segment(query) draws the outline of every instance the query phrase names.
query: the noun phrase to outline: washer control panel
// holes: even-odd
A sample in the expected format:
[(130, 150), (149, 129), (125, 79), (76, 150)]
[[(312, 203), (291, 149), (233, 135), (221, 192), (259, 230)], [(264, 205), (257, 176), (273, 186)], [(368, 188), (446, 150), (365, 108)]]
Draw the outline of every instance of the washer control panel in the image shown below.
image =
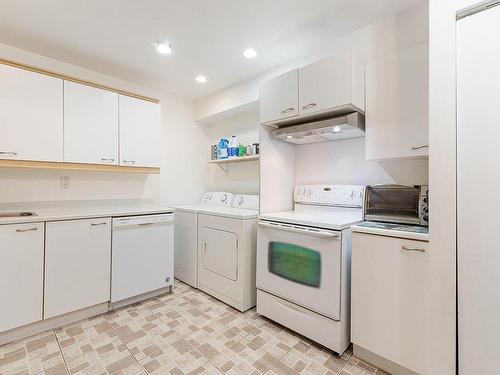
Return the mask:
[(203, 204), (219, 206), (230, 207), (232, 206), (234, 198), (234, 196), (232, 193), (224, 192), (208, 192), (203, 195), (201, 202)]
[(255, 209), (259, 209), (259, 195), (242, 195), (236, 194), (238, 195), (235, 195), (232, 207), (237, 208)]

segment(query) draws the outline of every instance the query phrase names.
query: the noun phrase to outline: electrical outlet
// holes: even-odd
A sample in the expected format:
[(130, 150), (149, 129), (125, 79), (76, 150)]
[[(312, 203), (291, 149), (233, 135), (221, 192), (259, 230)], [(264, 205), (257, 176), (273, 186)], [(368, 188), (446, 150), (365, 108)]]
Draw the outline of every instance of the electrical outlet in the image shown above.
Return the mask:
[(66, 190), (70, 188), (70, 177), (68, 176), (61, 176), (60, 179), (60, 186), (62, 190)]

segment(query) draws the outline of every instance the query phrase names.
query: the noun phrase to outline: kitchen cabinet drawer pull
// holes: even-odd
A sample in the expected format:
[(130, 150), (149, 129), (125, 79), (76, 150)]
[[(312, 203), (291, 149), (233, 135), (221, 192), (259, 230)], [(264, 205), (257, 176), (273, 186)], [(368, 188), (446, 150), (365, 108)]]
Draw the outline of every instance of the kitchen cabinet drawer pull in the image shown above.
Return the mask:
[(402, 250), (414, 252), (419, 252), (423, 253), (427, 251), (426, 250), (422, 248), (408, 247), (405, 245), (403, 245), (402, 248)]
[(96, 226), (105, 225), (108, 223), (104, 222), (99, 222), (101, 223), (91, 223), (91, 226)]
[(134, 164), (135, 164), (135, 160), (123, 160), (123, 163)]
[(17, 156), (18, 154), (17, 152), (7, 151), (0, 151), (0, 155), (8, 155)]
[(23, 229), (16, 229), (16, 232), (21, 232), (19, 233), (31, 231), (36, 231), (39, 229), (35, 227), (31, 228)]
[(113, 158), (101, 158), (101, 161), (113, 162), (116, 160)]
[(295, 110), (295, 108), (291, 107), (288, 108), (283, 110), (282, 109), (281, 113), (287, 113)]
[(318, 104), (314, 103), (310, 103), (304, 106), (302, 106), (302, 109), (309, 109), (314, 107)]
[(427, 148), (430, 146), (426, 145), (419, 145), (417, 146), (412, 146), (411, 149), (414, 150), (418, 150), (423, 148)]

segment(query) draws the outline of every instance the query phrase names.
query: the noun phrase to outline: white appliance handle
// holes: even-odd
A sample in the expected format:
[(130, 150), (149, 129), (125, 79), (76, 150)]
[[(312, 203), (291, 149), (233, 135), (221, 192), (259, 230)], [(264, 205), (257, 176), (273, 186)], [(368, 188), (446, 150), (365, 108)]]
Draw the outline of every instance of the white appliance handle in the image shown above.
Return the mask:
[(340, 234), (329, 231), (314, 228), (310, 228), (294, 226), (286, 224), (277, 223), (260, 221), (259, 220), (258, 225), (267, 228), (286, 231), (307, 235), (312, 236), (324, 238), (339, 238)]

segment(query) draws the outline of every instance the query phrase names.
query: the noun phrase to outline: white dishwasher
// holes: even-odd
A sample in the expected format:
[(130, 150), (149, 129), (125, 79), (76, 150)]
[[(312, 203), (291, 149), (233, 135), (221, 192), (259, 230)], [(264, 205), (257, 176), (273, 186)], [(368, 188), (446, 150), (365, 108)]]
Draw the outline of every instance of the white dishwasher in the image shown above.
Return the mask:
[(174, 213), (113, 218), (112, 247), (112, 262), (111, 303), (121, 301), (173, 285), (174, 237)]

